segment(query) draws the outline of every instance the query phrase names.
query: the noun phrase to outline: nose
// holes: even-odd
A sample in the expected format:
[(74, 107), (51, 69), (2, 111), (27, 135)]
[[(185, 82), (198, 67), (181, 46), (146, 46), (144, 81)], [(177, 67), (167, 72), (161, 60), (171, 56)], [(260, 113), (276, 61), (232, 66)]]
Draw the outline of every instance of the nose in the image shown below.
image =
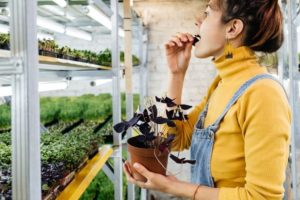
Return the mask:
[(195, 26), (200, 27), (202, 23), (202, 21), (196, 21), (195, 24)]

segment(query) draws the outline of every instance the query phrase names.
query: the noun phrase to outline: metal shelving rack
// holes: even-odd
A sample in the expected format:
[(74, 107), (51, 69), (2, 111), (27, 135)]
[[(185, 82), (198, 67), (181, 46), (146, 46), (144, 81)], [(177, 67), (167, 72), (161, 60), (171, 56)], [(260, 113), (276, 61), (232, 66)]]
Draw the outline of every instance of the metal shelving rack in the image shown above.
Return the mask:
[(278, 71), (279, 79), (284, 83), (286, 80), (288, 83), (289, 99), (292, 111), (291, 147), (291, 151), (289, 163), (289, 167), (291, 168), (292, 182), (286, 184), (291, 184), (292, 188), (292, 194), (288, 194), (287, 188), (289, 188), (289, 185), (286, 185), (286, 192), (285, 199), (299, 199), (298, 188), (297, 161), (297, 149), (299, 152), (299, 145), (297, 148), (297, 139), (299, 140), (299, 136), (300, 126), (298, 122), (300, 113), (299, 88), (300, 75), (298, 65), (298, 58), (297, 27), (299, 26), (300, 14), (300, 10), (299, 1), (293, 0), (281, 0), (280, 2), (284, 17), (284, 22), (285, 40), (283, 45), (279, 52), (279, 66)]
[[(11, 52), (11, 56), (7, 58), (0, 58), (0, 76), (12, 76), (12, 88), (13, 92), (12, 99), (12, 175), (13, 200), (37, 200), (41, 199), (41, 191), (39, 185), (41, 185), (40, 134), (39, 96), (38, 87), (39, 78), (62, 79), (68, 77), (75, 77), (85, 79), (96, 77), (99, 78), (112, 78), (113, 88), (113, 123), (120, 122), (121, 118), (120, 83), (120, 77), (121, 71), (119, 57), (119, 26), (124, 23), (120, 20), (118, 0), (110, 0), (110, 7), (105, 8), (107, 14), (111, 17), (112, 25), (111, 33), (112, 39), (112, 69), (99, 71), (91, 70), (39, 71), (37, 35), (37, 28), (36, 24), (37, 18), (38, 5), (50, 5), (54, 2), (46, 0), (37, 2), (36, 0), (10, 0), (9, 5), (11, 16), (10, 22)], [(121, 200), (123, 192), (122, 167), (122, 140), (120, 134), (114, 132), (114, 152), (112, 157), (114, 160), (114, 165), (113, 170), (104, 170), (108, 176), (114, 183), (115, 200)], [(145, 87), (147, 79), (147, 70), (145, 66), (147, 57), (144, 51), (147, 46), (146, 31), (140, 23), (138, 29), (140, 31), (139, 38), (139, 45), (142, 51), (139, 51), (143, 57), (140, 59), (142, 63), (138, 69), (141, 76), (140, 84)], [(92, 1), (102, 6), (107, 5), (101, 0)], [(141, 88), (141, 100), (147, 93), (145, 89)], [(79, 1), (73, 0), (74, 4), (79, 4), (86, 1)], [(134, 198), (134, 191), (131, 190), (129, 197)], [(6, 5), (7, 1), (1, 1), (0, 5)], [(132, 101), (127, 103), (132, 104)]]
[(11, 58), (7, 60), (13, 64), (2, 63), (1, 66), (11, 68), (9, 72), (2, 68), (2, 74), (12, 75), (13, 90), (12, 103), (12, 179), (13, 199), (40, 199), (41, 195), (40, 187), (36, 187), (36, 185), (41, 185), (40, 153), (34, 152), (40, 152), (39, 143), (40, 139), (39, 126), (40, 122), (39, 117), (39, 106), (38, 85), (37, 76), (38, 78), (37, 57), (37, 39), (36, 41), (37, 31), (35, 22), (36, 20), (36, 2), (29, 0), (15, 0), (10, 2), (10, 10), (15, 11), (11, 13), (11, 27), (13, 27), (11, 33)]

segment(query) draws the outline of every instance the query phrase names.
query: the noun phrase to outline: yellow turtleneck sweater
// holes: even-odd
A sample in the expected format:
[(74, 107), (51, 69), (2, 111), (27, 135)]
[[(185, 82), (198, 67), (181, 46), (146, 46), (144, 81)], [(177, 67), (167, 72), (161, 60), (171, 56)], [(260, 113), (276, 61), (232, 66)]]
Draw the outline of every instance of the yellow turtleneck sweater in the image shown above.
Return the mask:
[[(215, 137), (215, 143), (213, 149), (211, 161), (211, 171), (215, 182), (215, 186), (220, 189), (219, 200), (281, 200), (283, 196), (284, 190), (283, 184), (285, 179), (285, 170), (287, 163), (289, 148), (291, 120), (291, 112), (287, 98), (281, 86), (273, 80), (269, 79), (263, 79), (256, 82), (248, 88), (235, 104), (230, 109), (221, 123)], [(176, 135), (173, 145), (172, 150), (179, 151), (190, 147), (194, 125), (198, 119), (199, 114), (203, 110), (208, 98), (212, 94), (206, 119), (204, 123), (205, 128), (216, 120), (223, 110), (230, 99), (242, 84), (254, 76), (260, 74), (268, 73), (266, 68), (259, 65), (254, 52), (247, 47), (243, 46), (233, 50), (234, 59), (225, 59), (224, 54), (213, 61), (217, 69), (218, 73), (200, 104), (196, 106), (189, 114), (189, 118), (188, 123), (184, 122), (176, 121), (177, 129), (167, 129), (168, 133), (175, 133)]]

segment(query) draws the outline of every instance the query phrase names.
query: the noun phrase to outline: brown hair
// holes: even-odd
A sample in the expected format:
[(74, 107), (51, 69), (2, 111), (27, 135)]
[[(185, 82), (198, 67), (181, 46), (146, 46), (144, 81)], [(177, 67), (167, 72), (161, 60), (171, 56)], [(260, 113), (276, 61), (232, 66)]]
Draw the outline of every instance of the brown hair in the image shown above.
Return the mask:
[(224, 24), (228, 22), (233, 19), (239, 19), (243, 21), (245, 27), (244, 44), (242, 44), (249, 47), (255, 51), (260, 51), (270, 53), (277, 51), (281, 46), (283, 42), (284, 37), (283, 30), (283, 18), (281, 10), (277, 0), (217, 0), (218, 6), (223, 12), (222, 21)]

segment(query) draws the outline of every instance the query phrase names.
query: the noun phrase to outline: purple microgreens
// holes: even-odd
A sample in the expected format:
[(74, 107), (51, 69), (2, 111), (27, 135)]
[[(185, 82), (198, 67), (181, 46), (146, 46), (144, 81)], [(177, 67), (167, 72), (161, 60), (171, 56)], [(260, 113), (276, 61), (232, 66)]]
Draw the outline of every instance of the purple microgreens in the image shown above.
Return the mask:
[(170, 127), (176, 127), (176, 126), (175, 122), (174, 122), (170, 120), (167, 122), (167, 125)]
[(122, 133), (128, 129), (126, 122), (121, 122), (115, 125), (113, 126), (115, 127), (113, 127), (116, 132), (118, 133)]
[(168, 119), (161, 117), (155, 117), (157, 118), (153, 118), (152, 121), (157, 124), (164, 124), (168, 122)]
[(162, 154), (165, 150), (169, 149), (170, 146), (172, 142), (175, 138), (175, 134), (169, 134), (165, 140), (159, 145), (159, 149), (161, 153), (162, 151)]
[(186, 160), (186, 158), (180, 158), (172, 154), (170, 154), (170, 158), (175, 162), (181, 164), (190, 163), (191, 164), (195, 164), (196, 162), (196, 160)]
[(137, 124), (140, 119), (140, 117), (141, 119), (143, 115), (141, 114), (134, 114), (134, 117), (128, 121), (128, 125), (131, 127)]
[(142, 117), (141, 121), (149, 123), (150, 122), (150, 118), (149, 113), (147, 109), (144, 109), (143, 114), (143, 119)]
[(166, 108), (166, 115), (168, 119), (173, 119), (174, 114), (174, 110), (167, 110)]
[(157, 102), (165, 103), (167, 106), (168, 107), (172, 107), (176, 106), (176, 102), (175, 104), (174, 101), (176, 99), (172, 99), (168, 97), (162, 98), (164, 97), (160, 98), (156, 96), (157, 97), (155, 97)]
[(151, 130), (151, 127), (148, 123), (144, 122), (146, 123), (142, 123), (142, 124), (138, 126), (140, 131), (143, 135), (145, 135), (149, 134)]
[(133, 126), (136, 125), (142, 116), (141, 114), (135, 114), (133, 118), (128, 121), (124, 121), (119, 123), (115, 125), (114, 126), (114, 130), (119, 133), (124, 133), (122, 132), (127, 131), (128, 128)]
[(166, 139), (165, 142), (165, 143), (170, 144), (171, 144), (171, 143), (175, 138), (175, 134), (169, 134)]
[(153, 105), (149, 107), (148, 109), (150, 112), (150, 116), (149, 114), (150, 119), (154, 119), (157, 118), (158, 114), (157, 108), (156, 105)]
[(188, 110), (188, 109), (192, 108), (192, 106), (184, 104), (180, 104), (179, 107), (184, 110)]
[[(176, 99), (172, 99), (167, 97), (158, 98), (160, 97), (155, 97), (156, 101), (166, 105), (167, 108), (172, 107), (171, 111), (170, 109), (165, 109), (166, 116), (161, 116), (157, 106), (153, 100), (151, 99), (148, 100), (145, 105), (145, 109), (141, 111), (139, 109), (135, 112), (133, 117), (128, 121), (124, 121), (117, 124), (113, 127), (116, 132), (121, 133), (127, 132), (128, 128), (132, 128), (134, 132), (138, 133), (137, 139), (141, 148), (157, 148), (161, 153), (166, 152), (170, 153), (171, 149), (171, 145), (175, 138), (175, 134), (171, 134), (170, 131), (173, 129), (168, 130), (168, 126), (169, 127), (174, 128), (177, 126), (174, 120), (185, 121), (185, 123), (191, 127), (189, 121), (187, 121), (188, 115), (184, 114), (185, 111), (191, 108), (191, 106), (184, 104), (178, 105), (173, 101)], [(189, 160), (185, 160), (185, 158), (179, 158), (179, 153), (177, 157), (171, 154), (170, 156), (175, 162), (180, 163), (189, 163), (193, 164), (196, 161)], [(181, 123), (181, 130), (184, 132), (181, 134), (185, 134), (184, 123)], [(167, 130), (169, 131), (166, 133)]]

